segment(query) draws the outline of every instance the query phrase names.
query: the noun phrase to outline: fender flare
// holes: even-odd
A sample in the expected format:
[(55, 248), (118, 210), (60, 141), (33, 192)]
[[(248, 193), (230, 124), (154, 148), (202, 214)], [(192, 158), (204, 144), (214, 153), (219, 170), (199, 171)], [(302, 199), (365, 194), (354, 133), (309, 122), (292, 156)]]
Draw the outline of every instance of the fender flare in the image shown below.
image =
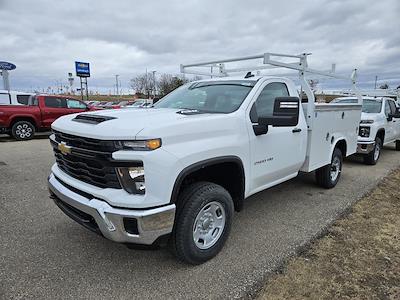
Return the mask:
[(36, 119), (36, 118), (31, 115), (27, 114), (21, 114), (23, 115), (17, 114), (19, 115), (14, 115), (10, 118), (8, 126), (9, 127), (11, 128), (11, 124), (13, 124), (16, 119), (28, 119), (32, 121), (31, 123), (37, 128), (39, 128), (38, 123)]
[(334, 150), (338, 147), (338, 143), (343, 142), (344, 142), (345, 147), (346, 151), (343, 153), (342, 149), (338, 148), (341, 150), (343, 158), (345, 158), (347, 153), (347, 147), (348, 143), (345, 137), (341, 137), (337, 139), (332, 142), (333, 147), (331, 147), (331, 157), (332, 157)]
[(240, 170), (241, 174), (241, 196), (237, 199), (233, 199), (235, 203), (235, 207), (239, 210), (242, 206), (242, 203), (244, 199), (245, 189), (245, 175), (243, 163), (241, 159), (237, 156), (220, 156), (222, 157), (217, 157), (204, 160), (194, 163), (186, 167), (180, 172), (175, 181), (170, 199), (170, 203), (176, 203), (178, 199), (179, 192), (182, 184), (185, 178), (189, 175), (203, 168), (222, 163), (226, 163), (229, 162), (237, 164)]

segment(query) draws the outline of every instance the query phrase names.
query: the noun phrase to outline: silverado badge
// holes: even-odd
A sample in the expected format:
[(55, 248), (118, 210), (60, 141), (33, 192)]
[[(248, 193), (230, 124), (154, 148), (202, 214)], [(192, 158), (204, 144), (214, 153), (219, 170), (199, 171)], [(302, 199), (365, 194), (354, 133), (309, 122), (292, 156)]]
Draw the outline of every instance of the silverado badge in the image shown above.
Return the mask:
[(62, 142), (58, 144), (58, 149), (62, 154), (66, 155), (71, 153), (71, 147), (66, 145), (64, 142)]

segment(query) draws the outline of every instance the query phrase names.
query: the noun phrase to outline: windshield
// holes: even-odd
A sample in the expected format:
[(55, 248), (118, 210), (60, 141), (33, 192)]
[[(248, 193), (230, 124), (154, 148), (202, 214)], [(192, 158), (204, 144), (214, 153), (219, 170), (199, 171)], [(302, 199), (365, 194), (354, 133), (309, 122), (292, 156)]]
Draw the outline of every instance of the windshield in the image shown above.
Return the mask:
[[(363, 99), (362, 110), (362, 112), (367, 113), (379, 113), (381, 110), (382, 105), (382, 101), (379, 99), (374, 100), (370, 99)], [(334, 101), (331, 102), (338, 103), (356, 103), (358, 102), (356, 98), (348, 98), (350, 99), (346, 99)]]
[(221, 81), (199, 82), (185, 85), (172, 92), (160, 100), (155, 106), (157, 108), (172, 108), (197, 110), (201, 112), (222, 113), (230, 113), (237, 110), (257, 81), (232, 80), (230, 81)]
[(363, 100), (362, 111), (362, 112), (367, 113), (379, 113), (381, 110), (382, 105), (382, 101), (380, 100)]

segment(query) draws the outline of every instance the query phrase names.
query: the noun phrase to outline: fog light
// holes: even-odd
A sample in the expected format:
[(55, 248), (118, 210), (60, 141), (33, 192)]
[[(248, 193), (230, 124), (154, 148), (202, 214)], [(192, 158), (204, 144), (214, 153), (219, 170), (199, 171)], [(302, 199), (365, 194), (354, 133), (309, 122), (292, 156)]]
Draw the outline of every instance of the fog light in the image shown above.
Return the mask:
[(137, 235), (139, 234), (138, 229), (138, 224), (137, 219), (133, 218), (123, 218), (124, 227), (126, 232), (127, 232), (130, 234)]
[(135, 194), (145, 194), (145, 180), (143, 162), (140, 166), (130, 167), (123, 167), (117, 168), (117, 172), (119, 180), (122, 186), (128, 193)]

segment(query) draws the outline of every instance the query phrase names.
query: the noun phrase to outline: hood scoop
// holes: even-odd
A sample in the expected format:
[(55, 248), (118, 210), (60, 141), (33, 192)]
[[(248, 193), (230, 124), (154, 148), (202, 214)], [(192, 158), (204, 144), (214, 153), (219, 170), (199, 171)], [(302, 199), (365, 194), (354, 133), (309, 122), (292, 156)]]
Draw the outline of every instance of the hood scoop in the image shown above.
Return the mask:
[(86, 123), (91, 124), (98, 124), (108, 120), (117, 119), (114, 117), (97, 115), (83, 114), (79, 114), (81, 115), (77, 115), (74, 119), (71, 119), (76, 122)]

